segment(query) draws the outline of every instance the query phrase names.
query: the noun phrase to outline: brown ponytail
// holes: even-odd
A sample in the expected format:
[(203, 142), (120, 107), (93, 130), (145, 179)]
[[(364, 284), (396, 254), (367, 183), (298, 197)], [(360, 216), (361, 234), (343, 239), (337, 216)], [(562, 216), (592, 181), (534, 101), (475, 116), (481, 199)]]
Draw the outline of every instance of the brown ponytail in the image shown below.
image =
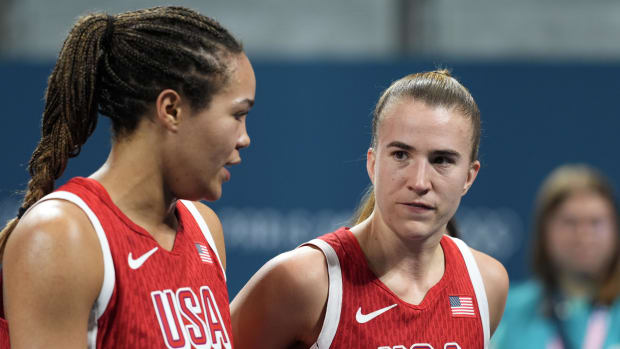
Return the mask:
[(99, 13), (91, 14), (81, 17), (72, 29), (64, 43), (53, 71), (48, 79), (42, 123), (42, 135), (29, 163), (30, 181), (17, 218), (10, 220), (0, 234), (0, 258), (3, 253), (7, 239), (26, 210), (43, 197), (54, 190), (54, 183), (64, 172), (69, 158), (77, 156), (84, 144), (96, 127), (98, 113), (111, 118), (114, 138), (131, 134), (136, 128), (140, 120), (145, 117), (161, 91), (168, 88), (176, 90), (187, 99), (193, 109), (207, 108), (212, 97), (224, 87), (230, 74), (228, 67), (229, 57), (243, 52), (241, 44), (215, 20), (183, 7), (155, 7), (113, 15)]
[(75, 25), (62, 47), (56, 64), (49, 78), (45, 96), (45, 107), (42, 118), (41, 138), (30, 159), (28, 168), (31, 178), (17, 217), (11, 220), (0, 233), (0, 256), (3, 254), (7, 239), (26, 210), (44, 196), (54, 190), (54, 183), (64, 172), (69, 158), (77, 156), (82, 146), (95, 129), (97, 118), (97, 104), (96, 95), (97, 69), (100, 57), (101, 42), (109, 22), (107, 15), (97, 14), (84, 17)]
[(352, 226), (360, 223), (368, 218), (373, 212), (375, 203), (374, 188), (371, 184), (366, 190), (359, 205), (356, 210), (352, 219), (351, 220)]

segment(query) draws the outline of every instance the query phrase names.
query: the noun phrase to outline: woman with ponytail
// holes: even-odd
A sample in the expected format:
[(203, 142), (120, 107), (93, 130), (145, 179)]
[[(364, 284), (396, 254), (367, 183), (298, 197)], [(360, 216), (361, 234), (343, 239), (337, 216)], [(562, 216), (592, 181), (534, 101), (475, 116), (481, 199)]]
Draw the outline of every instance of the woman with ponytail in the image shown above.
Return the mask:
[[(240, 150), (251, 143), (244, 123), (255, 98), (255, 76), (240, 43), (216, 21), (188, 9), (177, 7), (159, 7), (112, 15), (95, 13), (80, 17), (65, 40), (47, 86), (41, 138), (29, 162), (30, 182), (16, 218), (10, 221), (0, 234), (0, 249), (2, 256), (2, 294), (0, 340), (8, 345), (7, 326), (12, 348), (92, 348), (233, 347), (225, 275), (225, 253), (221, 225), (213, 211), (197, 200), (217, 200), (221, 195), (222, 183), (231, 178), (227, 166), (240, 163)], [(106, 162), (89, 177), (78, 177), (57, 188), (56, 181), (96, 128), (98, 113), (112, 119), (112, 148)]]
[(345, 227), (315, 239), (294, 250), (276, 257), (259, 270), (231, 303), (232, 324), (237, 348), (374, 348), (385, 349), (408, 348), (485, 348), (502, 315), (508, 288), (508, 278), (504, 267), (492, 257), (472, 249), (459, 239), (448, 236), (449, 223), (459, 205), (461, 197), (470, 189), (479, 171), (478, 148), (480, 137), (480, 118), (478, 108), (468, 90), (446, 71), (442, 70), (408, 75), (393, 83), (380, 97), (373, 115), (371, 145), (367, 152), (367, 169), (372, 185), (358, 211), (351, 228)]

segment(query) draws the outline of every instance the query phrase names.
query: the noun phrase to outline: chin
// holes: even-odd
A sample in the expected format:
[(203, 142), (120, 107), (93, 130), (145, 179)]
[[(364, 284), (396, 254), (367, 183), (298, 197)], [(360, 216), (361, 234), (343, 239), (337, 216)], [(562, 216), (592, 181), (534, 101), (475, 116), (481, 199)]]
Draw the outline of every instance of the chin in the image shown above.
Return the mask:
[(220, 192), (214, 193), (210, 193), (203, 196), (203, 199), (210, 202), (219, 200), (220, 199), (222, 195), (221, 190)]
[(217, 188), (212, 187), (207, 185), (208, 186), (196, 187), (189, 191), (185, 192), (185, 195), (181, 196), (181, 198), (191, 201), (198, 201), (203, 200), (212, 202), (218, 200), (222, 195), (221, 186)]
[(425, 238), (433, 234), (434, 229), (428, 224), (423, 222), (409, 222), (396, 229), (400, 231), (402, 236), (407, 239), (411, 239), (415, 240), (416, 239)]
[(222, 195), (222, 188), (220, 184), (217, 188), (208, 188), (203, 196), (204, 200), (209, 201), (216, 201), (220, 199)]

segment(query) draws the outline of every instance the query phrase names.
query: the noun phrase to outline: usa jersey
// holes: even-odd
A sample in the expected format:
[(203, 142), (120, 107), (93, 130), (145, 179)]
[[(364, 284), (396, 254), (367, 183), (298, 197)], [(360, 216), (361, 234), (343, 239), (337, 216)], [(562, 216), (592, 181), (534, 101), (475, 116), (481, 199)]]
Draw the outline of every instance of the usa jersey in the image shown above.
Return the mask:
[(229, 303), (225, 275), (212, 237), (207, 225), (192, 202), (181, 200), (177, 201), (176, 208), (178, 227), (172, 251), (164, 250), (147, 231), (133, 222), (114, 204), (104, 188), (96, 180), (78, 177), (73, 179), (41, 200), (58, 199), (69, 201), (81, 208), (88, 217), (98, 237), (103, 254), (104, 268), (104, 278), (101, 290), (91, 311), (87, 335), (89, 348), (183, 348), (228, 349), (233, 347), (230, 322)]
[(347, 228), (341, 228), (335, 232), (322, 236), (307, 243), (320, 249), (325, 255), (328, 267), (329, 288), (326, 312), (320, 335), (311, 349), (344, 348), (400, 349), (461, 349), (487, 348), (490, 336), (488, 304), (481, 276), (471, 251), (461, 240), (443, 235), (440, 243), (445, 259), (445, 271), (440, 281), (429, 290), (420, 304), (414, 305), (402, 300), (377, 278), (369, 268), (366, 259), (356, 238)]

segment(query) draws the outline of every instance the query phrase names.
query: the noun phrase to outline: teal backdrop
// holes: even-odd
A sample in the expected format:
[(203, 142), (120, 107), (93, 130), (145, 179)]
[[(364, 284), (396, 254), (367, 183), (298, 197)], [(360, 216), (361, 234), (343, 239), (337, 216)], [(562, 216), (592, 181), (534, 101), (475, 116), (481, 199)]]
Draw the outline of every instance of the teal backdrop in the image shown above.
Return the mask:
[[(369, 182), (365, 171), (365, 154), (369, 143), (371, 112), (380, 93), (395, 79), (412, 72), (447, 67), (471, 90), (482, 112), (483, 128), (481, 151), (482, 169), (471, 191), (463, 200), (457, 216), (463, 238), (473, 246), (494, 255), (506, 265), (513, 282), (528, 276), (529, 229), (535, 192), (543, 177), (558, 165), (569, 162), (584, 162), (600, 168), (616, 182), (620, 179), (620, 164), (618, 160), (620, 117), (617, 104), (620, 96), (620, 63), (449, 62), (399, 60), (395, 61), (342, 62), (296, 62), (254, 61), (257, 83), (256, 106), (247, 119), (252, 146), (242, 152), (243, 164), (232, 168), (232, 181), (225, 184), (221, 200), (210, 204), (220, 216), (226, 233), (229, 289), (232, 298), (255, 271), (270, 258), (322, 233), (346, 224)], [(28, 178), (26, 169), (29, 157), (38, 139), (46, 80), (53, 62), (39, 63), (0, 61), (0, 94), (3, 118), (0, 136), (1, 179), (0, 184), (0, 217), (3, 221), (15, 215)], [(110, 148), (109, 122), (101, 117), (97, 130), (78, 157), (71, 160), (59, 184), (74, 176), (91, 174), (105, 159)]]

